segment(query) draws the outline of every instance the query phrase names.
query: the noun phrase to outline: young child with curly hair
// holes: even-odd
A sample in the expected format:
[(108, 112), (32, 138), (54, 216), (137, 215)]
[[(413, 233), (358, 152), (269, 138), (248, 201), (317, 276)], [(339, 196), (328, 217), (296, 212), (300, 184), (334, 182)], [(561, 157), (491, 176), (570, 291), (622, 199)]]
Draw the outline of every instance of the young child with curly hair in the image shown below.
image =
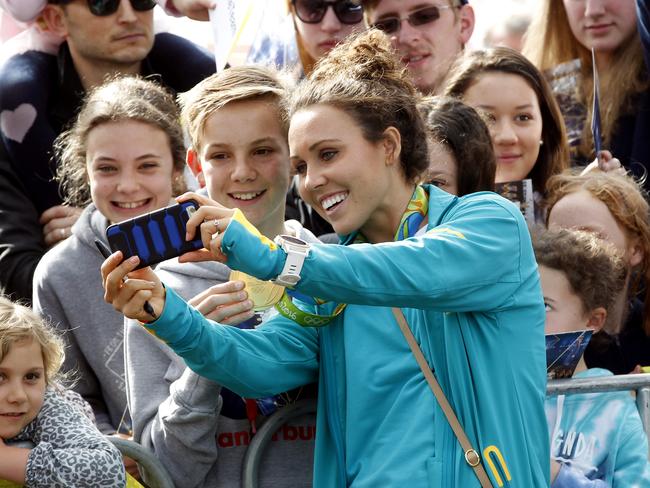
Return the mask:
[[(627, 392), (606, 392), (600, 393), (548, 396), (545, 406), (551, 442), (551, 488), (567, 488), (579, 486), (587, 488), (611, 488), (635, 486), (650, 486), (650, 466), (647, 459), (648, 443), (635, 403)], [(596, 334), (603, 328), (607, 317), (626, 281), (626, 265), (624, 259), (613, 245), (588, 232), (560, 229), (550, 231), (538, 236), (534, 242), (546, 308), (546, 333), (560, 333), (592, 328)], [(588, 369), (582, 356), (574, 373), (574, 378), (612, 376), (612, 372), (599, 368)]]

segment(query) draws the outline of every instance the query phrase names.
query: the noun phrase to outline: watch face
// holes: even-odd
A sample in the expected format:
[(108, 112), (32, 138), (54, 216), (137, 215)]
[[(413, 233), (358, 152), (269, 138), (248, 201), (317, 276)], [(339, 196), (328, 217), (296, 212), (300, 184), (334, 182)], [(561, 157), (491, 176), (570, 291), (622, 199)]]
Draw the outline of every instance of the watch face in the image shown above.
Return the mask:
[(288, 235), (281, 235), (280, 237), (284, 240), (290, 243), (304, 246), (305, 244), (306, 246), (306, 242), (302, 240), (292, 236)]

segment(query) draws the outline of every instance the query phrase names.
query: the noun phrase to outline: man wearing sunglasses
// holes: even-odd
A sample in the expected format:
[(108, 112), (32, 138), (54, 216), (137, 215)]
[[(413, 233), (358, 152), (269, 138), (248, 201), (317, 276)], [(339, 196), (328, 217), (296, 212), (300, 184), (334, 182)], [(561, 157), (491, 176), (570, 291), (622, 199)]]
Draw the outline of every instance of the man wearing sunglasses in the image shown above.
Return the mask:
[(367, 24), (384, 31), (391, 39), (419, 89), (425, 93), (435, 94), (441, 90), (446, 76), (452, 64), (462, 51), (469, 40), (474, 28), (474, 12), (467, 0), (364, 0), (363, 3)]
[(57, 55), (34, 50), (19, 53), (9, 58), (0, 67), (0, 226), (0, 287), (17, 299), (31, 300), (32, 277), (35, 267), (47, 248), (70, 235), (70, 229), (80, 211), (62, 205), (57, 183), (52, 180), (53, 166), (51, 159), (53, 139), (74, 119), (85, 92), (109, 76), (121, 74), (137, 74), (154, 77), (173, 91), (186, 91), (215, 71), (214, 58), (210, 53), (185, 39), (167, 33), (153, 35), (153, 0), (50, 0), (37, 8), (33, 16), (40, 15), (39, 25), (63, 39)]

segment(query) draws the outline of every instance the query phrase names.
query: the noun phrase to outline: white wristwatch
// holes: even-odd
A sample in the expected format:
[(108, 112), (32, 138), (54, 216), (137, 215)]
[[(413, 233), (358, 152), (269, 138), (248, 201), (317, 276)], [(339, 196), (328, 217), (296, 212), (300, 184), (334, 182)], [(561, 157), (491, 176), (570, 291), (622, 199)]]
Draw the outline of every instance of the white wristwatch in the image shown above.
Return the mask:
[(278, 235), (273, 241), (286, 252), (287, 256), (284, 266), (280, 274), (272, 281), (277, 284), (283, 286), (294, 286), (301, 280), (300, 273), (305, 259), (309, 253), (309, 245), (304, 241), (298, 238), (288, 235)]

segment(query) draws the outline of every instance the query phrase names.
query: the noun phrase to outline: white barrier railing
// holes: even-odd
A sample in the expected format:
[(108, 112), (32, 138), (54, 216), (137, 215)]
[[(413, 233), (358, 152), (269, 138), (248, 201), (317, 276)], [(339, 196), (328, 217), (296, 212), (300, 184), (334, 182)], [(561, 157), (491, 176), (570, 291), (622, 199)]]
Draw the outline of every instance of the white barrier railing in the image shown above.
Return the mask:
[(547, 386), (547, 395), (603, 392), (612, 391), (619, 391), (634, 390), (636, 393), (636, 402), (643, 426), (650, 444), (650, 374), (630, 374), (613, 376), (570, 379), (550, 380)]

